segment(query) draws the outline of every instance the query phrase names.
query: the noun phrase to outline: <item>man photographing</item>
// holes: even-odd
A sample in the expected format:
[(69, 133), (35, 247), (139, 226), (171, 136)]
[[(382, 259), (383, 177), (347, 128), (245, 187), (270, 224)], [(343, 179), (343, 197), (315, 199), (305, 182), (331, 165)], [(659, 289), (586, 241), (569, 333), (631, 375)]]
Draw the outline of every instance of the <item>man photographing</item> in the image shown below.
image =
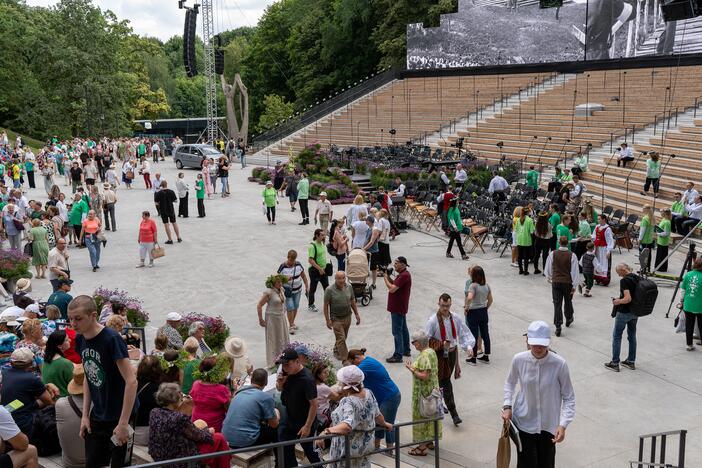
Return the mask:
[(406, 318), (408, 311), (409, 301), (412, 283), (412, 278), (407, 268), (409, 266), (405, 257), (401, 256), (395, 260), (393, 266), (398, 275), (391, 279), (391, 270), (385, 270), (383, 273), (383, 278), (388, 291), (387, 311), (391, 314), (391, 328), (394, 341), (394, 354), (385, 361), (389, 363), (401, 363), (403, 356), (410, 356), (410, 338)]

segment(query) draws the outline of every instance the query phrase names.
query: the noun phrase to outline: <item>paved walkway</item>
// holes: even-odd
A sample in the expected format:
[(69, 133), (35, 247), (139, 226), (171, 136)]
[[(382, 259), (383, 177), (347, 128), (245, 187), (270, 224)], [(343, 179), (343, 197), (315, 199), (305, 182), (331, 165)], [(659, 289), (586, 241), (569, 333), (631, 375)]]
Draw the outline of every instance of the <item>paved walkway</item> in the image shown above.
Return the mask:
[[(178, 220), (184, 242), (166, 247), (167, 255), (154, 268), (134, 269), (138, 261), (137, 233), (141, 210), (155, 211), (151, 193), (144, 190), (142, 181), (137, 181), (135, 190), (118, 190), (117, 217), (118, 232), (110, 233), (98, 273), (91, 272), (87, 250), (71, 249), (71, 270), (75, 281), (74, 294), (90, 294), (99, 285), (123, 289), (143, 300), (154, 327), (162, 325), (168, 312), (197, 312), (225, 317), (234, 335), (243, 336), (249, 345), (253, 364), (263, 366), (264, 334), (256, 319), (256, 304), (264, 288), (265, 277), (274, 272), (290, 248), (303, 253), (311, 240), (314, 225), (299, 227), (299, 212), (291, 213), (287, 201), (281, 199), (278, 226), (269, 226), (261, 212), (261, 186), (246, 181), (249, 171), (231, 170), (232, 197), (206, 200), (207, 218), (197, 219), (193, 190), (191, 194), (190, 219)], [(699, 431), (702, 412), (702, 375), (698, 373), (702, 351), (685, 352), (684, 337), (673, 333), (672, 319), (663, 318), (673, 290), (663, 286), (655, 313), (639, 321), (637, 370), (613, 373), (602, 366), (610, 358), (611, 338), (610, 297), (618, 294), (617, 282), (608, 288), (596, 287), (592, 298), (575, 297), (576, 319), (574, 325), (553, 341), (553, 348), (568, 361), (576, 390), (577, 415), (557, 453), (559, 467), (624, 467), (635, 455), (639, 434), (684, 428), (690, 430), (688, 441), (688, 466), (702, 466), (702, 439)], [(502, 402), (502, 388), (512, 356), (526, 347), (522, 336), (529, 322), (536, 319), (552, 320), (551, 292), (543, 276), (520, 277), (506, 256), (500, 260), (494, 252), (472, 256), (469, 262), (444, 258), (445, 240), (412, 231), (399, 236), (391, 245), (391, 254), (407, 256), (414, 282), (408, 321), (411, 330), (422, 327), (428, 316), (436, 311), (437, 296), (446, 291), (454, 297), (454, 311), (460, 311), (467, 266), (476, 262), (484, 267), (496, 301), (490, 311), (493, 349), (491, 364), (472, 367), (463, 364), (463, 377), (455, 383), (458, 407), (465, 423), (458, 429), (447, 423), (443, 442), (446, 449), (461, 455), (456, 458), (462, 466), (493, 466), (501, 423), (499, 413)], [(392, 352), (389, 315), (385, 310), (387, 289), (380, 282), (372, 303), (361, 310), (363, 324), (351, 327), (349, 345), (368, 348), (370, 355), (382, 360)], [(321, 313), (310, 313), (303, 307), (298, 320), (300, 329), (293, 339), (331, 347), (334, 338), (324, 325)], [(404, 396), (398, 417), (401, 422), (411, 418), (411, 378), (402, 365), (387, 365)], [(171, 161), (154, 165), (172, 186), (178, 173)], [(51, 291), (47, 280), (36, 281), (33, 296), (46, 299)], [(635, 262), (633, 254), (614, 255), (614, 261)], [(187, 180), (193, 187), (196, 171), (185, 170)], [(44, 191), (32, 190), (29, 195), (45, 201)], [(671, 272), (680, 268), (681, 259), (674, 259)], [(148, 335), (150, 349), (155, 329), (151, 327)], [(159, 238), (165, 241), (165, 234), (159, 221)], [(316, 301), (321, 304), (321, 290)]]

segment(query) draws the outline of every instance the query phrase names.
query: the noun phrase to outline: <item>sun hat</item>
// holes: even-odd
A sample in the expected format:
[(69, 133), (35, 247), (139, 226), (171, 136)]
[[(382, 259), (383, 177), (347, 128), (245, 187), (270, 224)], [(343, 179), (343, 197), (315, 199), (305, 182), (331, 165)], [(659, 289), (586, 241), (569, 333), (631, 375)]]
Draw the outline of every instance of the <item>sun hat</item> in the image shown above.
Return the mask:
[(242, 338), (238, 337), (229, 337), (225, 342), (224, 349), (225, 347), (226, 352), (233, 356), (235, 358), (240, 358), (245, 356), (247, 351), (247, 346), (245, 342)]
[(273, 182), (269, 180), (269, 181), (266, 182), (266, 185), (273, 185)]
[(7, 308), (1, 313), (0, 312), (0, 317), (8, 317), (14, 320), (15, 319), (20, 316), (23, 315), (24, 311), (22, 308), (13, 305)]
[(550, 327), (546, 322), (542, 321), (533, 321), (529, 326), (527, 330), (527, 342), (529, 345), (550, 346), (550, 337), (551, 331)]
[(41, 315), (39, 304), (36, 303), (32, 303), (26, 307), (25, 312), (28, 312), (33, 313), (39, 315)]
[(166, 318), (167, 321), (181, 321), (182, 319), (182, 315), (176, 312), (172, 312), (168, 314)]
[(319, 196), (323, 196), (326, 197), (327, 195), (328, 194), (324, 191), (323, 191), (319, 193)]
[(72, 380), (68, 382), (67, 388), (69, 394), (76, 395), (83, 395), (84, 369), (82, 363), (74, 366), (73, 372), (73, 376)]
[(16, 283), (16, 290), (23, 292), (27, 292), (31, 291), (31, 280), (27, 278), (20, 278)]

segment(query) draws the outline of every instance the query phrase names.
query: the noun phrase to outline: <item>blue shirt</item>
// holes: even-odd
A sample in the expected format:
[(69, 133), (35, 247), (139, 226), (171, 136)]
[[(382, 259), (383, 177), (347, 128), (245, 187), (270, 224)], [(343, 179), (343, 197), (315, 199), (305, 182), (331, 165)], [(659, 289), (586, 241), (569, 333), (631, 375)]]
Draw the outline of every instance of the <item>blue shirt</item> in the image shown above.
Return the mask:
[(382, 404), (386, 400), (400, 391), (394, 382), (393, 382), (384, 366), (378, 361), (371, 357), (365, 357), (358, 366), (363, 372), (365, 376), (364, 381), (364, 386), (372, 391), (376, 398), (378, 405)]
[(253, 386), (246, 386), (237, 392), (230, 405), (223, 423), (222, 432), (230, 446), (240, 448), (251, 446), (255, 443), (259, 436), (262, 422), (276, 417), (274, 400), (272, 396)]

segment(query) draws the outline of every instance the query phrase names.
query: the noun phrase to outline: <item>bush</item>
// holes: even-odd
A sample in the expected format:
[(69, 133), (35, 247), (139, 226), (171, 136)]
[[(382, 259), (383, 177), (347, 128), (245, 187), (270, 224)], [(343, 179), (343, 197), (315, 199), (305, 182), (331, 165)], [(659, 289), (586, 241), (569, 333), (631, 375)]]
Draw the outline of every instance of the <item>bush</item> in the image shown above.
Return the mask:
[(16, 280), (22, 278), (31, 278), (33, 274), (29, 271), (31, 263), (31, 257), (24, 255), (23, 251), (14, 249), (9, 249), (7, 250), (0, 250), (0, 277), (10, 280)]
[(338, 189), (334, 188), (330, 188), (325, 190), (327, 194), (327, 198), (330, 200), (334, 200), (340, 198), (341, 196), (341, 191)]
[(183, 340), (187, 339), (190, 325), (194, 322), (199, 321), (205, 323), (205, 335), (204, 339), (213, 351), (220, 351), (223, 347), (226, 340), (230, 334), (229, 328), (226, 324), (221, 316), (212, 317), (194, 312), (192, 312), (185, 315), (181, 321), (178, 330)]
[(290, 350), (298, 350), (302, 348), (306, 349), (305, 354), (308, 358), (305, 367), (311, 370), (318, 363), (324, 363), (330, 370), (329, 377), (326, 383), (327, 385), (332, 386), (336, 384), (336, 373), (335, 364), (336, 360), (324, 349), (318, 346), (301, 342), (291, 342), (283, 351), (281, 355)]
[(97, 305), (98, 315), (105, 303), (109, 302), (110, 296), (116, 296), (120, 297), (120, 303), (125, 305), (127, 312), (127, 318), (130, 324), (135, 327), (145, 327), (149, 322), (149, 314), (143, 310), (143, 305), (141, 300), (129, 296), (126, 291), (115, 289), (108, 289), (101, 286), (94, 291), (93, 298)]

